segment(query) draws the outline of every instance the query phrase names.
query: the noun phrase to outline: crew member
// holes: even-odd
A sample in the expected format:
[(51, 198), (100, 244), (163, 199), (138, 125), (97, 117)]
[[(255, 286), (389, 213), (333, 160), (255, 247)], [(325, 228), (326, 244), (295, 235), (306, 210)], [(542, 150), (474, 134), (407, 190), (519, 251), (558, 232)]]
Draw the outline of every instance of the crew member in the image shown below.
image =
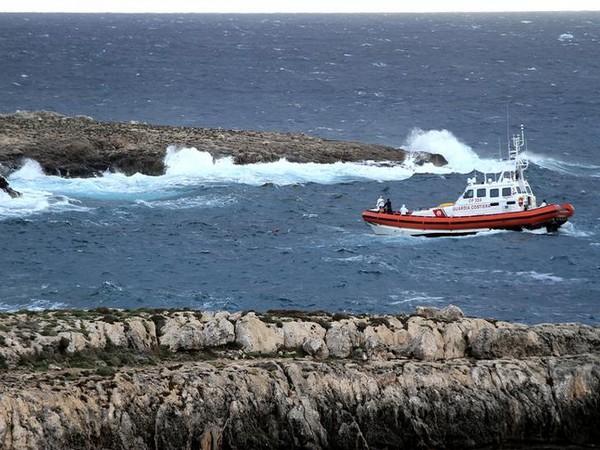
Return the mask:
[(382, 212), (384, 208), (385, 204), (385, 202), (382, 196), (380, 196), (377, 201), (376, 205), (376, 209), (380, 212)]
[(401, 209), (400, 207), (400, 212), (403, 216), (404, 215), (408, 213), (408, 209), (406, 208), (405, 204), (402, 204)]
[(385, 203), (384, 206), (384, 211), (391, 214), (393, 212), (392, 207), (392, 205), (390, 199), (388, 198)]

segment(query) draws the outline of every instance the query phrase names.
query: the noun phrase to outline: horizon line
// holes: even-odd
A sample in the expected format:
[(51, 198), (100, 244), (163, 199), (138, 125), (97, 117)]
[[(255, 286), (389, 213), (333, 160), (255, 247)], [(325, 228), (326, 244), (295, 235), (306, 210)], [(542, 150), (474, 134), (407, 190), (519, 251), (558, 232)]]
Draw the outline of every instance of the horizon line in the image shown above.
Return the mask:
[(535, 13), (600, 12), (600, 7), (597, 9), (467, 9), (447, 10), (443, 9), (437, 10), (414, 10), (392, 11), (283, 11), (229, 11), (225, 10), (221, 11), (125, 11), (117, 10), (95, 11), (73, 10), (38, 11), (28, 10), (10, 10), (8, 11), (0, 10), (0, 14), (237, 14), (244, 15), (261, 14), (265, 15), (278, 14), (418, 14), (457, 13)]

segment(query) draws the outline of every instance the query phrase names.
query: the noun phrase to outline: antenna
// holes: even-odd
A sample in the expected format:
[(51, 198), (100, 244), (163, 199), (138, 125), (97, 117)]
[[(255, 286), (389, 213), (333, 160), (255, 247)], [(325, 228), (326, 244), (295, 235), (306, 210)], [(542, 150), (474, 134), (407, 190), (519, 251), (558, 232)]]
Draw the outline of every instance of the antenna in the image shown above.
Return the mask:
[(523, 143), (525, 147), (526, 152), (528, 148), (527, 145), (527, 141), (524, 136), (524, 126), (525, 125), (521, 124), (521, 134)]
[(509, 153), (510, 153), (511, 146), (510, 127), (509, 110), (509, 106), (507, 103), (506, 110), (506, 123), (507, 141), (507, 145)]
[(499, 161), (503, 160), (502, 159), (501, 152), (501, 140), (499, 136), (498, 139), (498, 145), (499, 157)]

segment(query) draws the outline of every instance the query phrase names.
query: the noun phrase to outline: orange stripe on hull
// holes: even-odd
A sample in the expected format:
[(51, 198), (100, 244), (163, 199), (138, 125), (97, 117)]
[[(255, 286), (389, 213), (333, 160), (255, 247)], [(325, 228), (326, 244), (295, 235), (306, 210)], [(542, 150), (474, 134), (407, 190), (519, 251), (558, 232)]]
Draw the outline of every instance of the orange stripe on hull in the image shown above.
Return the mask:
[(454, 217), (426, 217), (408, 214), (404, 215), (397, 213), (381, 213), (373, 211), (363, 211), (363, 219), (369, 224), (417, 230), (441, 232), (445, 231), (452, 232), (463, 230), (492, 229), (513, 229), (551, 227), (556, 229), (565, 222), (575, 213), (572, 204), (566, 203), (562, 205), (550, 205), (525, 211), (484, 215), (478, 215)]

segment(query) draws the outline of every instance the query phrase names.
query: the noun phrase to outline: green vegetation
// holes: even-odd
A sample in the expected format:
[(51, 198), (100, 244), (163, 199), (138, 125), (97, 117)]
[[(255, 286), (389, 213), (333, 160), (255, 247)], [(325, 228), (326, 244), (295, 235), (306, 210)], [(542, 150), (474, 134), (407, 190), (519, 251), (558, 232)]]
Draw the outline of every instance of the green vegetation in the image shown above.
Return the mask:
[[(114, 373), (116, 369), (127, 366), (143, 366), (154, 365), (166, 361), (186, 362), (201, 361), (210, 361), (217, 358), (216, 350), (210, 350), (179, 352), (174, 353), (163, 347), (156, 348), (143, 352), (130, 348), (109, 346), (101, 348), (86, 349), (78, 352), (70, 353), (66, 351), (69, 341), (65, 338), (60, 340), (55, 347), (47, 347), (40, 353), (21, 356), (16, 368), (40, 371), (47, 371), (52, 366), (73, 369), (86, 369), (81, 372), (89, 373), (93, 371), (97, 374), (105, 376), (110, 372)], [(0, 369), (7, 369), (4, 359), (0, 353)]]
[(160, 314), (153, 314), (150, 318), (150, 320), (154, 322), (157, 331), (160, 331), (166, 323), (167, 319), (164, 315)]
[(112, 376), (116, 373), (115, 369), (111, 367), (106, 366), (104, 367), (98, 367), (95, 372), (95, 374), (101, 376), (105, 377)]
[(392, 329), (393, 328), (388, 318), (382, 317), (371, 317), (369, 321), (369, 325), (373, 327), (377, 327), (382, 325), (390, 329)]
[(275, 324), (278, 328), (282, 328), (283, 326), (283, 322), (272, 316), (268, 315), (264, 315), (260, 317), (260, 318), (263, 323), (271, 324)]
[(362, 332), (363, 331), (368, 327), (368, 324), (366, 322), (362, 321), (358, 322), (356, 324), (357, 329)]

